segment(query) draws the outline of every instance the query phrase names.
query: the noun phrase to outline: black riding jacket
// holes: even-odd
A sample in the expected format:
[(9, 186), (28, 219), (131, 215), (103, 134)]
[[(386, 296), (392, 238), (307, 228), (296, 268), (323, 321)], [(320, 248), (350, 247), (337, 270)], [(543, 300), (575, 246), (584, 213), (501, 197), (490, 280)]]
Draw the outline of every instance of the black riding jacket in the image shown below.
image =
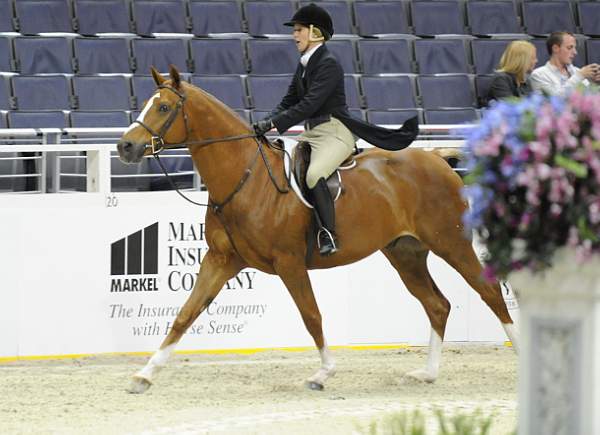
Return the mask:
[(408, 146), (416, 137), (418, 133), (418, 122), (416, 117), (407, 120), (401, 129), (395, 130), (388, 129), (377, 126), (351, 116), (347, 107), (344, 86), (344, 73), (340, 64), (323, 43), (310, 58), (305, 69), (300, 62), (286, 94), (279, 105), (271, 113), (272, 122), (280, 134), (292, 127), (310, 119), (330, 115), (338, 119), (354, 134), (375, 146), (390, 150), (399, 150)]

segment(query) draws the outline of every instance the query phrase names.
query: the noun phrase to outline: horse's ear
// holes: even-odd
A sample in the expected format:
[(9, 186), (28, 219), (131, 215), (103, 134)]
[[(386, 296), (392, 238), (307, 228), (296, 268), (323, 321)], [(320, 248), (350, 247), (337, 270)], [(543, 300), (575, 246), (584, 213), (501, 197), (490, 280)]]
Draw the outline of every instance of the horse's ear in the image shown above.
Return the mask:
[(172, 81), (172, 85), (175, 89), (180, 87), (180, 83), (181, 81), (179, 72), (175, 66), (171, 64), (169, 67), (169, 73)]
[(152, 65), (151, 69), (151, 73), (154, 80), (157, 86), (160, 86), (166, 79), (160, 75), (160, 74)]

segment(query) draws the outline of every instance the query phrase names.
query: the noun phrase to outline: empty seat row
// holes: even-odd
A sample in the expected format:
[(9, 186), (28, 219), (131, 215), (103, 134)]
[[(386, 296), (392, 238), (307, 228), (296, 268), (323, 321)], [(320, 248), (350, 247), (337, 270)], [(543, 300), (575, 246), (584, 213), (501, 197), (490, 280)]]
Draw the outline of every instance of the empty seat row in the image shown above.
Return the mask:
[[(191, 0), (71, 0), (15, 0), (0, 0), (0, 31), (19, 31), (24, 34), (36, 34), (42, 32), (76, 32), (86, 35), (101, 33), (137, 33), (144, 36), (159, 33), (191, 33), (198, 35), (217, 33), (248, 32), (252, 35), (271, 34), (289, 34), (290, 29), (281, 25), (291, 17), (296, 9), (308, 3), (307, 1), (248, 1), (225, 0), (221, 1)], [(568, 1), (535, 1), (518, 3), (508, 0), (466, 1), (466, 8), (461, 1), (415, 0), (411, 1), (393, 0), (367, 1), (328, 0), (319, 2), (332, 16), (336, 33), (368, 35), (387, 33), (414, 33), (418, 35), (519, 33), (546, 34), (560, 28), (573, 32), (580, 30), (585, 34), (600, 35), (600, 4), (592, 1), (580, 1), (576, 8)]]
[[(178, 39), (75, 38), (71, 47), (71, 39), (55, 37), (20, 37), (12, 39), (0, 37), (0, 72), (19, 72), (23, 74), (46, 74), (59, 73), (72, 74), (133, 73), (144, 75), (149, 74), (150, 67), (155, 66), (160, 72), (167, 72), (169, 65), (174, 64), (182, 73), (211, 74), (292, 74), (297, 67), (299, 58), (296, 46), (292, 40), (251, 39), (246, 41), (235, 39), (194, 39), (189, 41)], [(450, 73), (466, 73), (489, 74), (496, 69), (502, 53), (512, 39), (499, 39), (479, 38), (471, 41), (460, 39), (387, 39), (333, 40), (327, 43), (328, 48), (337, 57), (346, 73), (382, 74), (387, 73), (416, 73), (427, 74)], [(574, 63), (580, 66), (600, 60), (600, 39), (580, 40), (578, 54)], [(545, 63), (548, 58), (545, 39), (530, 39), (537, 48), (539, 64)]]
[[(14, 76), (8, 80), (0, 78), (0, 109), (27, 110), (129, 110), (142, 109), (144, 101), (154, 92), (155, 86), (153, 79), (148, 76), (134, 76), (131, 80), (124, 76), (76, 76), (71, 79), (63, 75), (50, 76)], [(345, 80), (346, 97), (349, 108), (386, 109), (456, 107), (477, 106), (472, 77), (465, 74), (444, 74), (440, 75), (420, 75), (416, 77), (408, 75), (386, 76), (362, 76), (346, 75)], [(291, 75), (272, 76), (191, 76), (190, 82), (211, 93), (233, 109), (273, 110), (285, 94), (291, 80)]]
[[(138, 112), (117, 111), (73, 111), (69, 113), (61, 111), (9, 111), (0, 113), (0, 129), (7, 128), (23, 129), (24, 128), (123, 128), (129, 126), (137, 116)], [(372, 123), (382, 125), (398, 125), (403, 123), (411, 117), (417, 116), (420, 123), (437, 124), (455, 124), (473, 121), (479, 118), (478, 110), (471, 107), (464, 108), (450, 108), (428, 109), (413, 108), (388, 110), (352, 110), (352, 116), (367, 120)], [(260, 111), (238, 111), (237, 113), (249, 122), (263, 119), (268, 112)]]

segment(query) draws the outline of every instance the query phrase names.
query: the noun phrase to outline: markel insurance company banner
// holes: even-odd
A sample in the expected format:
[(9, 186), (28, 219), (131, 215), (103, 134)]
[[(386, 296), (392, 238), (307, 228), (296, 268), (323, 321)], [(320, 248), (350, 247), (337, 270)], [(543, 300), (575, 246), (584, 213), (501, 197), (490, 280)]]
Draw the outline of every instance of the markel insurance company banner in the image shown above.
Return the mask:
[[(0, 202), (0, 357), (151, 351), (159, 346), (193, 287), (201, 261), (207, 250), (204, 231), (204, 209), (187, 203), (172, 192), (113, 194), (107, 197), (97, 194), (4, 195)], [(429, 337), (429, 323), (421, 306), (408, 292), (395, 271), (380, 253), (354, 264), (334, 269), (310, 272), (316, 297), (322, 313), (326, 338), (331, 345), (405, 344), (426, 344)], [(245, 269), (227, 283), (216, 298), (188, 331), (178, 346), (179, 350), (245, 349), (308, 346), (314, 345), (289, 295), (279, 278), (253, 269)], [(496, 318), (458, 274), (433, 255), (429, 262), (432, 276), (453, 306), (445, 340), (503, 342), (506, 338)], [(517, 309), (512, 294), (507, 287), (504, 291), (514, 317)], [(200, 203), (207, 200), (206, 193), (194, 192), (189, 195)]]

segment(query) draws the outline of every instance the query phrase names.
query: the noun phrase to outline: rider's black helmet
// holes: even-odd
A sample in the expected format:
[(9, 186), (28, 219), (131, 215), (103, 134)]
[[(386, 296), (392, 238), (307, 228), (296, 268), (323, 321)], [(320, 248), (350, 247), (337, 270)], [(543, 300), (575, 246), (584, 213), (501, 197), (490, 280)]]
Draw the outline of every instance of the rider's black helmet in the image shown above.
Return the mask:
[(323, 34), (326, 40), (330, 40), (334, 33), (333, 23), (331, 18), (327, 11), (313, 3), (311, 3), (301, 8), (297, 11), (289, 22), (283, 24), (287, 26), (293, 26), (296, 24), (301, 24), (308, 27), (308, 26), (312, 25), (318, 28)]

